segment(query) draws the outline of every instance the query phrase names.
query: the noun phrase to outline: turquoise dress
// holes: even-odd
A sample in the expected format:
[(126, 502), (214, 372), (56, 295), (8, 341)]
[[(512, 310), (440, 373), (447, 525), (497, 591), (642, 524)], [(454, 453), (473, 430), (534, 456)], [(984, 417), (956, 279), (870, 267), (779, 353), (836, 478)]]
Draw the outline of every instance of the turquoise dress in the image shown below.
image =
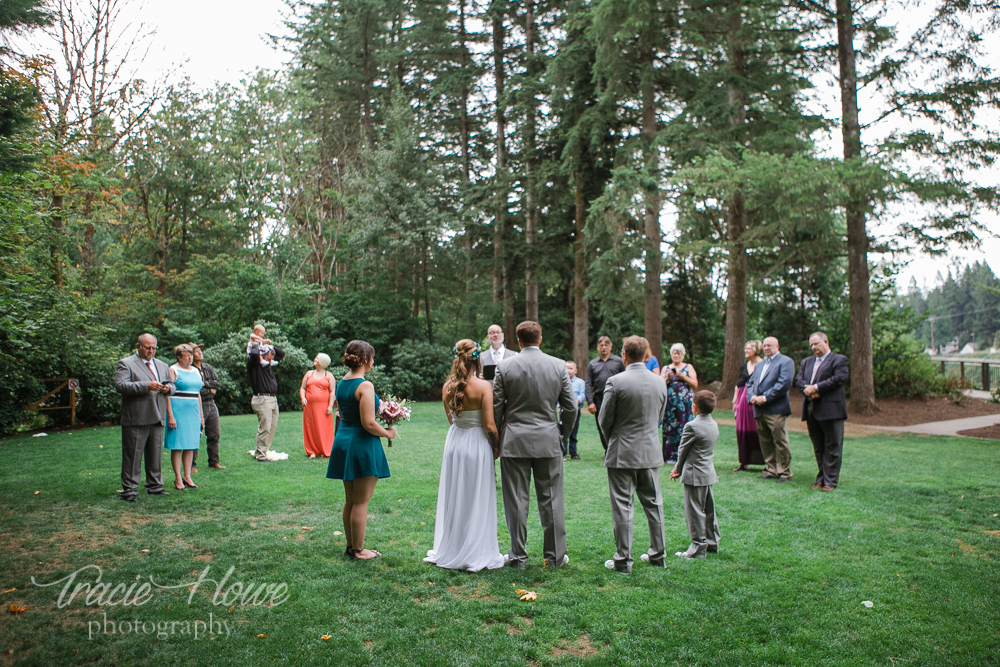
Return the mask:
[[(363, 378), (343, 380), (336, 385), (336, 397), (342, 419), (340, 427), (336, 434), (328, 466), (327, 478), (347, 481), (370, 476), (385, 478), (390, 476), (388, 464), (380, 438), (369, 433), (363, 426), (360, 419), (360, 403), (354, 396)], [(379, 406), (379, 398), (375, 395), (375, 412)]]
[(173, 369), (177, 371), (177, 378), (174, 384), (176, 392), (170, 396), (171, 408), (178, 428), (173, 429), (167, 424), (165, 439), (165, 448), (169, 450), (197, 450), (200, 444), (201, 434), (201, 416), (198, 399), (202, 386), (202, 377), (200, 371), (193, 366), (187, 371), (178, 366)]

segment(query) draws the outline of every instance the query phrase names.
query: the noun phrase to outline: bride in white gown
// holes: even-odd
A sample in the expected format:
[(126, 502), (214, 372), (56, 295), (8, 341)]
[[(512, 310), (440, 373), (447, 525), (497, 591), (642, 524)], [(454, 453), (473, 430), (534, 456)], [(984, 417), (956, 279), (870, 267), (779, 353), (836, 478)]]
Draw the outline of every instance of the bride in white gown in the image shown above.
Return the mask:
[(476, 375), (481, 370), (478, 343), (464, 338), (453, 349), (454, 360), (451, 373), (442, 390), (442, 399), (450, 424), (445, 443), (437, 504), (433, 547), (423, 560), (443, 568), (471, 571), (502, 568), (505, 560), (498, 546), (496, 487), (494, 461), (499, 454), (498, 433), (494, 422), (492, 384)]

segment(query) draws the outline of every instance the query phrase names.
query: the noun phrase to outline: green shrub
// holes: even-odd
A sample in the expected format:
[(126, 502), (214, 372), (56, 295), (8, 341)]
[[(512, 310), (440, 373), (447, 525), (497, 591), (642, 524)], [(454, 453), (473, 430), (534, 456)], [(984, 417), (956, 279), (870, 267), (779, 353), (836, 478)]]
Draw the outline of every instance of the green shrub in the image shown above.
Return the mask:
[[(382, 399), (390, 395), (394, 395), (394, 385), (384, 365), (376, 365), (364, 377), (373, 383), (376, 394)], [(349, 371), (344, 365), (334, 365), (338, 362), (333, 362), (328, 369), (334, 376), (339, 383)]]
[(421, 341), (409, 340), (393, 348), (392, 359), (392, 383), (399, 397), (414, 400), (433, 400), (440, 396), (441, 388), (451, 369), (452, 357), (450, 348)]
[(923, 350), (922, 346), (908, 334), (884, 335), (876, 338), (873, 353), (875, 393), (879, 397), (899, 397), (959, 395), (962, 388), (962, 380), (956, 376), (942, 376)]

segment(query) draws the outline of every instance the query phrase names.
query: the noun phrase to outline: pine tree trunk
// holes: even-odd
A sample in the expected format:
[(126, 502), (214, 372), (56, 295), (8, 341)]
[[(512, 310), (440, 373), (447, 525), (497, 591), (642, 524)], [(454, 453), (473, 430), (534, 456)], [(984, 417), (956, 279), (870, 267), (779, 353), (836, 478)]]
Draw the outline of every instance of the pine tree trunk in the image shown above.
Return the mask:
[[(538, 212), (534, 200), (534, 155), (536, 140), (536, 100), (532, 92), (527, 99), (525, 138), (525, 170), (526, 174), (525, 193), (526, 221), (525, 234), (526, 246), (525, 250), (526, 258), (525, 282), (526, 320), (538, 321), (538, 287), (536, 265), (538, 260), (535, 248), (537, 241)], [(537, 73), (534, 58), (535, 26), (535, 5), (533, 0), (526, 0), (526, 12), (525, 23), (528, 78), (533, 81)]]
[[(506, 173), (506, 146), (505, 142), (506, 124), (503, 99), (505, 82), (503, 55), (505, 32), (502, 14), (493, 17), (492, 26), (496, 107), (495, 121), (497, 126), (496, 145), (496, 185), (497, 209), (494, 227), (494, 257), (493, 302), (498, 303), (501, 298), (501, 289), (503, 289), (504, 306), (506, 306), (507, 281), (505, 263), (506, 259), (504, 234), (506, 225), (507, 209), (507, 194), (505, 185)], [(505, 334), (509, 337), (510, 333), (505, 325)]]
[[(645, 255), (644, 334), (649, 342), (652, 354), (659, 359), (663, 358), (662, 337), (663, 321), (661, 275), (662, 268), (661, 233), (659, 218), (662, 199), (658, 188), (646, 193), (646, 205), (644, 215)], [(646, 166), (651, 175), (658, 173), (657, 164), (659, 157), (656, 149), (657, 127), (655, 99), (655, 91), (651, 82), (643, 85), (641, 95), (643, 104), (642, 119), (642, 131), (645, 136), (647, 145)], [(641, 57), (646, 68), (652, 69), (654, 53), (648, 45), (643, 45)]]
[[(850, 356), (850, 407), (856, 414), (871, 415), (877, 411), (874, 393), (871, 311), (871, 301), (867, 257), (869, 244), (866, 227), (866, 197), (856, 184), (850, 183), (848, 190), (846, 213), (851, 349)], [(842, 129), (844, 149), (844, 161), (846, 165), (859, 165), (863, 159), (860, 133), (855, 52), (853, 43), (854, 35), (852, 0), (837, 0), (838, 49), (842, 106)]]
[(52, 194), (51, 207), (52, 212), (50, 216), (51, 226), (50, 258), (53, 282), (58, 287), (63, 286), (63, 277), (62, 264), (63, 260), (62, 241), (64, 226), (64, 197), (60, 194)]
[[(727, 287), (723, 373), (720, 391), (720, 396), (727, 397), (733, 393), (744, 362), (744, 350), (746, 335), (748, 261), (744, 238), (747, 228), (747, 219), (744, 194), (738, 190), (731, 195), (728, 208), (728, 224), (729, 258), (727, 270)], [(736, 81), (745, 73), (745, 63), (740, 35), (742, 24), (742, 3), (737, 1), (730, 4), (727, 25), (727, 55), (730, 68), (734, 75), (727, 84), (729, 102), (732, 108), (730, 119), (734, 140), (743, 143), (743, 127), (746, 122), (747, 114), (745, 93)]]
[[(469, 102), (469, 91), (467, 83), (463, 81), (460, 88), (461, 108), (460, 128), (462, 188), (463, 194), (469, 185), (470, 175), (470, 152), (469, 148), (470, 134), (470, 123), (468, 110)], [(470, 216), (465, 224), (465, 263), (464, 272), (466, 299), (470, 297), (472, 286), (473, 223)], [(465, 20), (465, 1), (461, 0), (459, 4), (459, 21), (461, 60), (463, 71), (468, 71), (469, 63), (469, 55), (467, 45), (467, 36)]]
[(579, 377), (585, 379), (589, 360), (589, 306), (586, 296), (586, 260), (584, 230), (586, 222), (586, 206), (584, 198), (582, 169), (576, 170), (575, 202), (575, 236), (573, 244), (574, 249), (573, 326), (573, 358), (577, 366)]

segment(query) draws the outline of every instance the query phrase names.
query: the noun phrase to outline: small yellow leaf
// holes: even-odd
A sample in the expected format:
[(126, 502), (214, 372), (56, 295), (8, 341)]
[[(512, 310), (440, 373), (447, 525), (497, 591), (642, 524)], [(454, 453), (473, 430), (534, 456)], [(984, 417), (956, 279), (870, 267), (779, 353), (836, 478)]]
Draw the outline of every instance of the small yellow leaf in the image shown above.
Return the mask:
[(103, 446), (104, 445), (99, 445), (99, 449), (100, 447), (102, 450)]
[(139, 550), (143, 553), (148, 553), (149, 551), (149, 549), (141, 549), (143, 550)]
[(300, 528), (302, 529), (300, 530), (308, 531), (314, 529), (311, 527), (304, 526)]
[(11, 602), (9, 609), (11, 614), (15, 614), (22, 613), (28, 610), (30, 606), (19, 606)]
[(333, 534), (335, 536), (340, 536), (344, 534), (340, 531), (334, 531)]
[(260, 638), (266, 638), (267, 635), (265, 634), (258, 634), (257, 637)]
[(35, 490), (34, 495), (38, 495), (40, 492), (41, 491), (36, 491)]
[(234, 605), (229, 608), (229, 611), (233, 611), (235, 608), (235, 606)]
[(520, 597), (520, 600), (525, 601), (532, 601), (537, 600), (537, 593), (529, 591)]
[(329, 640), (333, 637), (329, 635), (324, 635), (320, 637), (323, 641)]
[(520, 589), (516, 589), (515, 592), (517, 595), (521, 595), (525, 594), (529, 592), (528, 590)]
[(11, 589), (4, 590), (3, 593), (6, 594), (14, 592), (18, 589), (14, 588), (9, 588)]

